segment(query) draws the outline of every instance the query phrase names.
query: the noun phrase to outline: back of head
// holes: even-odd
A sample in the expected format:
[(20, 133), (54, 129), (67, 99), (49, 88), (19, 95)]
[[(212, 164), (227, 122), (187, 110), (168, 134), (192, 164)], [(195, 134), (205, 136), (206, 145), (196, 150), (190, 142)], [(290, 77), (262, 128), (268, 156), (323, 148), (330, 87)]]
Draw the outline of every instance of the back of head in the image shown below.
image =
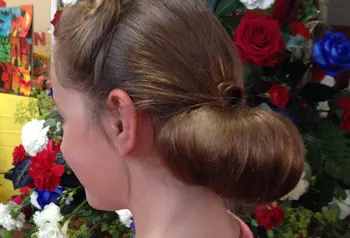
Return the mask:
[(92, 112), (97, 116), (103, 114), (98, 112), (104, 110), (105, 102), (111, 90), (118, 88), (127, 92), (134, 102), (137, 110), (149, 113), (154, 120), (158, 146), (164, 163), (173, 174), (187, 183), (207, 187), (223, 197), (246, 203), (267, 202), (280, 198), (294, 188), (301, 176), (304, 162), (304, 150), (302, 138), (295, 126), (285, 118), (272, 112), (243, 107), (243, 71), (232, 41), (226, 33), (217, 19), (207, 8), (204, 1), (200, 0), (185, 1), (181, 0), (105, 0), (98, 3), (80, 3), (65, 9), (58, 28), (55, 51), (55, 61), (56, 73), (61, 84), (85, 93), (87, 97), (93, 100)]

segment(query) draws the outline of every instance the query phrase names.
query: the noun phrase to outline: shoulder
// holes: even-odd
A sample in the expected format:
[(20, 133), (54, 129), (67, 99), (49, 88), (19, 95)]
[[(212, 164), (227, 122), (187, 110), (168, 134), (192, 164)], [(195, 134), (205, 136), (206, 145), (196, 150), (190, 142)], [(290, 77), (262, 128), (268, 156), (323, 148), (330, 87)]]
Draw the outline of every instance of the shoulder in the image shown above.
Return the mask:
[(254, 238), (253, 234), (250, 229), (242, 220), (232, 213), (228, 211), (230, 215), (231, 214), (232, 215), (234, 219), (236, 219), (240, 227), (240, 238)]

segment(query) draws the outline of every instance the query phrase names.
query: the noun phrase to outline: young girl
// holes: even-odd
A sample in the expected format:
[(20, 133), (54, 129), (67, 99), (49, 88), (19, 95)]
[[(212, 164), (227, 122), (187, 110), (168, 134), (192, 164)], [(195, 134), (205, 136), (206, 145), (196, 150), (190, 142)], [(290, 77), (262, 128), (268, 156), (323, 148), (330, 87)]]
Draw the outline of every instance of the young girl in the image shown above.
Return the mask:
[(300, 133), (290, 121), (270, 111), (248, 108), (243, 106), (243, 74), (242, 67), (232, 42), (217, 19), (207, 8), (203, 0), (106, 0), (97, 2), (79, 3), (66, 9), (59, 23), (55, 46), (52, 79), (55, 100), (60, 113), (65, 120), (62, 151), (67, 161), (85, 187), (88, 201), (96, 209), (107, 210), (130, 209), (134, 215), (137, 238), (222, 238), (253, 237), (246, 225), (227, 211), (223, 201), (230, 200), (238, 204), (263, 204), (282, 197), (294, 188), (301, 176), (304, 162), (304, 148)]

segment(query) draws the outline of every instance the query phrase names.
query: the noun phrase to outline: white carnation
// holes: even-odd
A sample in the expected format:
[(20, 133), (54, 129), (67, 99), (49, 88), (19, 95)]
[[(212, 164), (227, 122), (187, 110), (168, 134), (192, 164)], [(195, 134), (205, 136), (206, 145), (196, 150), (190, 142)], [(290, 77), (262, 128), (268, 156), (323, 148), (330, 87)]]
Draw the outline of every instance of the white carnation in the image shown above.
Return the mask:
[(42, 210), (42, 209), (37, 200), (38, 198), (38, 193), (35, 191), (33, 191), (30, 196), (30, 200), (32, 205), (36, 208), (40, 210)]
[(17, 205), (11, 202), (7, 203), (9, 204), (4, 204), (0, 203), (0, 226), (1, 226), (7, 230), (10, 231), (18, 230), (22, 228), (25, 221), (25, 215), (22, 213), (21, 213), (15, 218), (12, 217), (11, 212)]
[(325, 85), (329, 87), (334, 87), (336, 83), (335, 78), (331, 76), (327, 75), (320, 81), (320, 85), (321, 84)]
[(68, 238), (68, 236), (61, 228), (58, 223), (44, 223), (39, 229), (38, 238), (49, 238), (47, 237), (54, 238)]
[(116, 212), (118, 215), (120, 220), (126, 227), (130, 228), (131, 223), (133, 222), (131, 218), (132, 218), (132, 212), (131, 214), (130, 210), (126, 209), (121, 209), (123, 210), (117, 210)]
[(35, 212), (34, 216), (33, 217), (34, 222), (39, 228), (43, 227), (46, 223), (57, 224), (63, 219), (63, 217), (60, 212), (60, 208), (56, 205), (54, 203), (50, 203), (50, 204), (45, 206), (44, 209), (45, 210)]
[(283, 200), (299, 200), (299, 199), (303, 194), (307, 192), (309, 185), (309, 183), (305, 178), (306, 173), (304, 171), (302, 175), (302, 176), (295, 188), (288, 194), (282, 198), (280, 199)]
[(33, 119), (25, 125), (24, 126), (22, 130), (22, 143), (24, 147), (26, 152), (31, 156), (35, 156), (36, 154), (37, 153), (42, 151), (46, 146), (49, 140), (47, 134), (49, 130), (49, 127), (44, 127), (45, 120), (41, 120)]
[(318, 102), (318, 104), (316, 108), (319, 112), (319, 116), (322, 118), (326, 118), (330, 109), (328, 101), (323, 101), (325, 102)]
[(274, 2), (274, 0), (240, 0), (241, 3), (245, 5), (246, 8), (250, 10), (257, 9), (268, 9)]

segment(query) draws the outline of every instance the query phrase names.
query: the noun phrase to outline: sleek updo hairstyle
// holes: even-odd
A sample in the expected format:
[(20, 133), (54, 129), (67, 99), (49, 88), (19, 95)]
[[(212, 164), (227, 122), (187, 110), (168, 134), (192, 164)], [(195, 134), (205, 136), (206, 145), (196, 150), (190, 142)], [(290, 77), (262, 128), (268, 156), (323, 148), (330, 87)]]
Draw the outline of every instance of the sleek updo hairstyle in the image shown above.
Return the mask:
[(207, 8), (204, 0), (105, 0), (78, 3), (65, 9), (59, 24), (55, 45), (54, 59), (57, 78), (64, 87), (74, 89), (84, 94), (93, 116), (99, 118), (106, 109), (106, 102), (110, 91), (116, 88), (124, 90), (132, 99), (138, 111), (149, 113), (153, 117), (156, 139), (164, 164), (179, 179), (190, 184), (207, 187), (225, 199), (231, 199), (243, 204), (266, 203), (282, 197), (295, 187), (302, 174), (304, 162), (304, 148), (303, 141), (296, 127), (289, 120), (274, 112), (252, 108), (244, 107), (244, 83), (242, 66), (232, 41), (224, 30), (219, 21)]

